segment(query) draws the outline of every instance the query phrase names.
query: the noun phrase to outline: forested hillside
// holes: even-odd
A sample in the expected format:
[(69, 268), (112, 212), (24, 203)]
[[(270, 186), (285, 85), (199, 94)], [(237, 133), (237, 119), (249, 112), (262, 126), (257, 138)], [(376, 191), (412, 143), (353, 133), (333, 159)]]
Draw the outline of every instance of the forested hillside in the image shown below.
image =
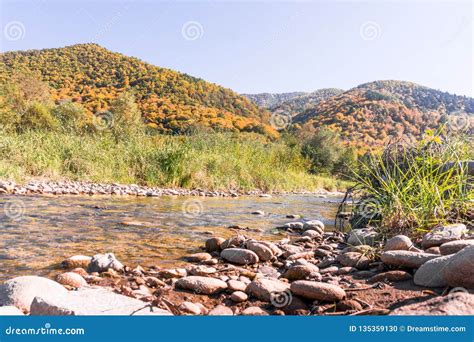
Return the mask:
[(275, 131), (267, 124), (270, 113), (258, 107), (246, 98), (230, 90), (189, 75), (151, 65), (138, 59), (109, 51), (95, 44), (80, 44), (63, 48), (9, 52), (0, 55), (0, 83), (8, 82), (15, 74), (23, 72), (34, 72), (51, 87), (53, 99), (56, 103), (61, 101), (70, 100), (85, 107), (89, 115), (97, 114), (108, 109), (112, 101), (121, 93), (130, 92), (135, 96), (139, 108), (149, 126), (157, 128), (161, 132), (182, 133), (193, 127), (208, 127), (216, 130), (251, 131), (275, 135)]

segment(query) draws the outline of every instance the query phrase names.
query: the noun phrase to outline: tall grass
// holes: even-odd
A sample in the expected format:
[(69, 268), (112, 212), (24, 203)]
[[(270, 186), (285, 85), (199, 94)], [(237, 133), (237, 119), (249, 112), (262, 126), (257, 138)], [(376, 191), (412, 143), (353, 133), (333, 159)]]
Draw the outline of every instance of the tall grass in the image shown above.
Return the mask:
[(467, 164), (462, 162), (472, 157), (473, 143), (463, 138), (449, 138), (445, 136), (430, 134), (425, 139), (414, 144), (395, 143), (390, 146), (382, 153), (372, 155), (360, 161), (359, 166), (353, 177), (355, 183), (354, 192), (355, 198), (353, 226), (376, 225), (381, 232), (387, 235), (393, 235), (401, 232), (412, 234), (420, 233), (437, 224), (448, 222), (461, 222), (472, 223), (472, 215), (469, 211), (472, 206), (474, 197), (474, 189), (467, 171)]
[(308, 175), (309, 164), (301, 155), (299, 150), (280, 142), (270, 142), (260, 135), (252, 134), (211, 133), (187, 136), (145, 135), (134, 135), (119, 141), (107, 134), (79, 135), (69, 133), (38, 131), (27, 131), (20, 133), (12, 133), (0, 132), (0, 178), (24, 181), (33, 178), (41, 178), (58, 180), (67, 179), (109, 183), (114, 182), (154, 186), (217, 189), (281, 191), (314, 190), (325, 187), (330, 190), (343, 189), (346, 184), (332, 179)]

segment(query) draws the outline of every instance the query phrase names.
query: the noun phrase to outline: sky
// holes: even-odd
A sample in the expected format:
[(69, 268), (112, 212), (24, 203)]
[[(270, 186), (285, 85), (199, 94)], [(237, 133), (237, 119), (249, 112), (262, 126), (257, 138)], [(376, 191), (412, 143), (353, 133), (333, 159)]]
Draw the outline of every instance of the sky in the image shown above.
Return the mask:
[(472, 1), (444, 1), (273, 1), (102, 1), (0, 0), (1, 20), (1, 51), (53, 48), (82, 43), (94, 42), (110, 50), (139, 58), (150, 63), (189, 74), (243, 93), (307, 91), (331, 87), (347, 89), (370, 81), (392, 79), (410, 81), (459, 95), (474, 96), (473, 62), (474, 58), (473, 23), (474, 12)]

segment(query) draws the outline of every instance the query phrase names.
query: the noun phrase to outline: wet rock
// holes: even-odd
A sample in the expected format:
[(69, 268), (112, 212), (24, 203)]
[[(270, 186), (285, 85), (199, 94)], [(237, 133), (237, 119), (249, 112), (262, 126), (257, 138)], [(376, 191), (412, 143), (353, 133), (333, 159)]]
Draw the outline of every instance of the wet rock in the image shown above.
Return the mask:
[(200, 315), (201, 313), (201, 307), (198, 305), (194, 303), (190, 302), (183, 302), (178, 308), (181, 313), (192, 315)]
[(455, 240), (457, 241), (453, 241), (442, 244), (439, 248), (441, 254), (444, 255), (454, 254), (465, 248), (465, 247), (474, 245), (474, 240)]
[(243, 246), (246, 240), (245, 236), (241, 235), (237, 235), (228, 239), (221, 243), (220, 248), (223, 250), (229, 248), (237, 248)]
[(254, 252), (258, 256), (259, 260), (264, 261), (268, 261), (272, 259), (273, 257), (273, 253), (271, 249), (263, 244), (250, 240), (252, 241), (247, 241), (246, 245), (247, 249), (248, 249)]
[(253, 251), (240, 248), (226, 248), (221, 253), (221, 257), (229, 262), (242, 265), (253, 264), (257, 263), (259, 261), (259, 257)]
[(474, 246), (467, 246), (460, 251), (455, 254), (453, 254), (448, 266), (443, 269), (442, 275), (447, 284), (454, 287), (462, 287), (472, 289), (474, 289)]
[(391, 238), (386, 242), (384, 247), (384, 251), (399, 250), (409, 250), (413, 245), (413, 244), (410, 238), (404, 235), (398, 235)]
[(248, 299), (248, 295), (244, 292), (240, 291), (235, 291), (237, 292), (233, 292), (230, 298), (231, 298), (231, 300), (237, 303), (243, 302), (247, 300)]
[(319, 268), (316, 266), (312, 264), (307, 264), (305, 265), (296, 265), (289, 268), (282, 276), (282, 277), (286, 278), (291, 281), (296, 280), (306, 279), (319, 273)]
[(208, 253), (196, 253), (186, 257), (186, 260), (190, 262), (201, 262), (206, 261), (212, 259), (212, 256)]
[(233, 316), (234, 314), (232, 310), (230, 308), (223, 305), (218, 305), (210, 311), (209, 311), (208, 315), (211, 316)]
[(369, 283), (384, 282), (388, 281), (389, 282), (393, 282), (409, 280), (413, 278), (411, 274), (407, 272), (399, 270), (394, 270), (396, 271), (389, 271), (378, 274), (373, 276), (367, 280)]
[(262, 278), (251, 282), (247, 287), (245, 292), (263, 301), (269, 302), (274, 295), (286, 291), (290, 288), (290, 284), (274, 279), (270, 279)]
[(381, 253), (381, 259), (385, 264), (398, 267), (413, 268), (418, 268), (426, 262), (432, 259), (439, 257), (439, 255), (433, 254), (413, 252), (411, 251), (389, 251)]
[(372, 228), (364, 228), (362, 229), (358, 229), (352, 230), (348, 238), (347, 243), (350, 245), (354, 246), (361, 245), (365, 245), (374, 246), (379, 238), (379, 234)]
[(421, 266), (416, 272), (414, 276), (414, 283), (420, 286), (435, 287), (445, 287), (447, 284), (442, 275), (442, 271), (446, 268), (450, 266), (451, 259), (453, 255), (449, 255), (436, 258), (428, 261)]
[(269, 315), (268, 312), (267, 312), (259, 307), (253, 306), (247, 308), (241, 312), (241, 315), (246, 316), (264, 316)]
[(57, 275), (56, 280), (59, 283), (63, 285), (67, 285), (76, 288), (81, 288), (79, 287), (87, 286), (87, 283), (85, 279), (80, 275), (76, 273), (72, 272), (68, 272), (61, 274)]
[(116, 271), (121, 271), (124, 267), (122, 263), (121, 264), (111, 252), (106, 254), (98, 254), (93, 257), (90, 262), (87, 269), (89, 273), (97, 272), (99, 273), (107, 271), (110, 268)]
[(91, 288), (68, 292), (61, 294), (53, 293), (45, 294), (41, 294), (35, 297), (31, 305), (31, 315), (36, 316), (55, 316), (59, 315), (63, 316), (108, 315), (123, 315), (127, 316), (146, 315), (172, 315), (169, 312), (155, 307), (147, 307), (143, 301), (118, 294), (103, 288), (98, 288), (90, 289)]
[(0, 285), (0, 306), (14, 306), (25, 312), (29, 312), (32, 301), (37, 295), (52, 294), (60, 295), (68, 292), (61, 284), (46, 278), (34, 276), (22, 276), (6, 281), (4, 284)]
[(303, 226), (303, 230), (314, 230), (319, 232), (320, 233), (324, 232), (324, 229), (325, 227), (323, 222), (319, 220), (312, 220), (304, 222)]
[(241, 281), (237, 280), (230, 280), (226, 283), (228, 284), (228, 289), (231, 291), (245, 291), (247, 284)]
[(175, 286), (182, 289), (189, 290), (193, 291), (199, 294), (205, 294), (207, 295), (216, 293), (223, 290), (227, 289), (227, 283), (221, 280), (213, 278), (198, 276), (189, 276), (180, 279), (176, 281)]
[(461, 239), (463, 235), (467, 232), (467, 227), (463, 224), (451, 224), (434, 228), (432, 231), (424, 235), (422, 242), (422, 245), (424, 249), (435, 246), (439, 246), (447, 242)]
[(24, 315), (22, 311), (16, 307), (14, 306), (0, 306), (0, 316), (22, 316)]
[(368, 268), (370, 264), (370, 260), (362, 254), (354, 252), (350, 252), (348, 253), (341, 254), (335, 259), (342, 265), (348, 267), (354, 267), (360, 269), (366, 269)]
[(418, 303), (403, 306), (392, 311), (389, 315), (412, 315), (417, 316), (426, 315), (430, 316), (435, 315), (449, 316), (458, 315), (474, 315), (474, 295), (463, 292), (460, 292), (452, 294), (445, 297), (437, 297)]
[(64, 268), (70, 269), (79, 268), (87, 268), (92, 259), (92, 257), (80, 255), (76, 255), (62, 261), (61, 266)]
[(217, 237), (215, 237), (213, 238), (207, 239), (205, 243), (205, 247), (207, 252), (211, 253), (215, 251), (219, 251), (221, 247), (221, 245), (225, 240), (225, 239)]
[(332, 302), (333, 301), (339, 301), (343, 299), (346, 295), (345, 291), (341, 288), (339, 286), (320, 282), (316, 282), (303, 280), (299, 280), (292, 283), (290, 288), (292, 292), (296, 295), (309, 299), (313, 300), (326, 301)]

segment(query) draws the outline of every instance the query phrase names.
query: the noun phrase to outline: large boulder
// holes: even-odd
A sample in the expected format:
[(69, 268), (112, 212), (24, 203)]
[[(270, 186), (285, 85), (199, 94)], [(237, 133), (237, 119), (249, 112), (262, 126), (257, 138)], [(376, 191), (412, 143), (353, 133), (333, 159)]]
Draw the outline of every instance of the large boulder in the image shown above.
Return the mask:
[(449, 255), (440, 257), (430, 260), (425, 263), (417, 270), (415, 274), (414, 279), (415, 284), (420, 286), (435, 287), (445, 287), (447, 284), (442, 275), (442, 271), (447, 267), (450, 267), (450, 263), (453, 255)]
[(459, 292), (457, 293), (453, 293), (445, 297), (436, 297), (423, 302), (403, 306), (392, 311), (389, 315), (412, 315), (416, 316), (427, 315), (440, 315), (444, 316), (459, 315), (474, 315), (474, 295), (464, 292)]
[(422, 253), (409, 251), (395, 250), (397, 251), (389, 251), (381, 253), (381, 260), (386, 264), (392, 266), (408, 268), (418, 268), (426, 262), (432, 259), (439, 257), (439, 255), (435, 254)]
[(443, 268), (442, 275), (447, 284), (454, 287), (461, 287), (473, 289), (474, 287), (474, 246), (468, 246), (452, 256), (452, 258), (449, 263), (449, 267)]
[(87, 269), (88, 273), (99, 272), (97, 273), (106, 272), (110, 268), (116, 271), (121, 271), (125, 266), (117, 260), (114, 254), (110, 253), (104, 254), (98, 254), (92, 257)]
[(451, 225), (440, 226), (435, 228), (430, 232), (424, 235), (422, 242), (422, 247), (425, 249), (435, 246), (439, 246), (447, 242), (461, 239), (463, 235), (467, 232), (467, 227), (463, 224), (449, 224)]
[(330, 302), (342, 300), (347, 295), (343, 289), (336, 285), (326, 283), (310, 281), (303, 280), (299, 280), (292, 283), (290, 287), (291, 291), (296, 295), (312, 300), (326, 301)]
[(413, 245), (413, 243), (410, 238), (404, 235), (398, 235), (391, 238), (386, 242), (384, 247), (384, 251), (399, 250), (409, 250)]
[(242, 265), (253, 264), (258, 263), (259, 259), (258, 255), (254, 252), (250, 250), (239, 248), (226, 248), (221, 253), (221, 257), (229, 262)]
[(379, 234), (372, 228), (365, 228), (361, 229), (355, 229), (351, 231), (347, 241), (347, 245), (348, 244), (352, 246), (365, 245), (374, 246), (379, 238)]
[(227, 289), (227, 283), (221, 280), (213, 278), (200, 276), (189, 276), (180, 279), (176, 281), (175, 286), (179, 288), (193, 291), (199, 294), (207, 294), (205, 295), (213, 294), (220, 291)]
[(29, 312), (34, 298), (39, 295), (58, 295), (65, 294), (68, 292), (61, 284), (46, 278), (34, 276), (22, 276), (7, 281), (2, 285), (0, 285), (0, 306), (14, 306), (25, 312)]
[(454, 254), (458, 252), (464, 248), (468, 246), (474, 245), (474, 239), (469, 239), (471, 240), (457, 240), (449, 242), (442, 244), (439, 248), (441, 254), (444, 255)]
[(128, 316), (145, 315), (172, 315), (169, 312), (155, 307), (151, 307), (144, 302), (133, 298), (117, 294), (107, 289), (101, 288), (96, 288), (92, 289), (86, 289), (60, 294), (41, 294), (35, 297), (31, 305), (31, 315), (36, 316), (55, 316), (59, 315), (63, 316), (106, 315), (124, 315)]
[(273, 296), (277, 295), (289, 290), (290, 284), (274, 279), (261, 278), (251, 282), (246, 289), (246, 293), (255, 297), (261, 300), (269, 302)]

